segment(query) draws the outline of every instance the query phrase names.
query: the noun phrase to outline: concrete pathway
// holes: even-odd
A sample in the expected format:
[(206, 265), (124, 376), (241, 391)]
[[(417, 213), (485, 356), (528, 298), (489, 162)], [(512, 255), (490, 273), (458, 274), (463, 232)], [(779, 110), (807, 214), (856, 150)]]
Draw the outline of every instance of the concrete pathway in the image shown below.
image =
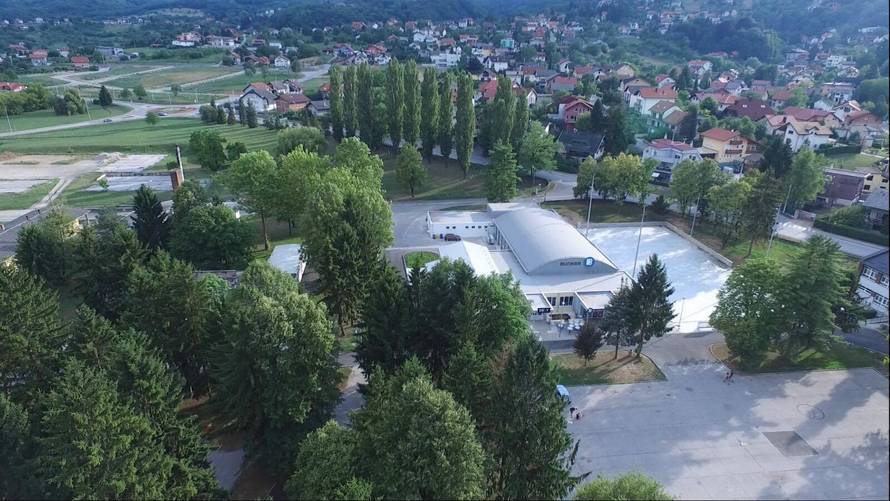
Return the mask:
[(790, 218), (781, 214), (777, 220), (776, 233), (779, 238), (795, 242), (804, 242), (810, 238), (817, 235), (828, 238), (836, 242), (840, 247), (841, 252), (859, 258), (865, 257), (888, 248), (886, 247), (830, 233), (814, 228), (811, 221)]
[(349, 415), (352, 411), (358, 410), (364, 403), (363, 395), (359, 391), (359, 386), (367, 383), (366, 378), (356, 363), (352, 353), (343, 353), (337, 358), (341, 367), (350, 367), (351, 371), (349, 375), (344, 389), (341, 393), (341, 400), (336, 407), (334, 411), (334, 419), (340, 424), (344, 426), (351, 426)]

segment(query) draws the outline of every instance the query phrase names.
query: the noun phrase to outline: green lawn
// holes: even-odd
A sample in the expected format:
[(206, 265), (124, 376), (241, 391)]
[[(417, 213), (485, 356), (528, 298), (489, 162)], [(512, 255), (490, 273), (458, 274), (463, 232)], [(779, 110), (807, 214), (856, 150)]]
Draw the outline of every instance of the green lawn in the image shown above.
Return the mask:
[[(127, 48), (128, 51), (137, 52), (141, 55), (140, 62), (143, 64), (158, 64), (174, 62), (208, 63), (215, 64), (219, 63), (227, 51), (224, 49), (209, 51), (200, 48), (188, 49), (177, 49), (173, 50), (148, 47)], [(172, 57), (153, 59), (152, 56), (163, 50)], [(192, 57), (196, 52), (204, 52), (209, 53), (198, 58)]]
[(109, 70), (108, 71), (91, 71), (80, 73), (76, 77), (78, 80), (89, 81), (116, 76), (128, 75), (136, 72), (143, 71), (162, 66), (161, 64), (157, 65), (123, 64), (110, 65)]
[(10, 129), (9, 124), (5, 119), (0, 118), (0, 133), (10, 132), (12, 130), (16, 131), (33, 129), (58, 125), (77, 123), (94, 119), (101, 119), (113, 117), (125, 114), (131, 108), (120, 105), (113, 105), (107, 108), (103, 108), (98, 106), (90, 105), (89, 114), (78, 114), (66, 116), (57, 115), (51, 110), (43, 110), (25, 113), (18, 115), (10, 115), (9, 118), (13, 129)]
[(558, 376), (558, 382), (566, 386), (576, 386), (602, 384), (615, 384), (632, 383), (666, 379), (660, 369), (647, 357), (642, 357), (638, 359), (632, 355), (627, 355), (627, 349), (619, 351), (618, 360), (614, 359), (614, 349), (607, 346), (602, 348), (595, 358), (586, 364), (584, 360), (572, 353), (552, 355), (551, 359), (556, 367)]
[(848, 170), (860, 170), (869, 168), (874, 166), (880, 159), (872, 156), (854, 153), (845, 153), (845, 154), (826, 156), (826, 158), (831, 168), (836, 168)]
[(323, 84), (329, 82), (329, 77), (325, 76), (308, 80), (302, 83), (304, 89), (304, 93), (308, 95), (312, 95), (316, 93)]
[(439, 259), (439, 255), (433, 252), (421, 251), (407, 253), (404, 257), (406, 265), (410, 270), (416, 267), (422, 267), (432, 261)]
[[(763, 359), (753, 364), (748, 364), (743, 370), (749, 373), (778, 372), (785, 371), (831, 369), (843, 369), (863, 367), (873, 367), (882, 371), (887, 371), (882, 361), (883, 355), (854, 346), (849, 345), (841, 341), (834, 341), (828, 350), (824, 352), (813, 349), (806, 349), (788, 358), (784, 358), (778, 352), (768, 352)], [(732, 357), (724, 343), (712, 346), (711, 350), (716, 357), (735, 367), (740, 364), (736, 357)]]
[[(638, 204), (620, 203), (612, 201), (593, 200), (590, 206), (590, 222), (595, 223), (608, 223), (639, 222), (641, 217), (641, 208)], [(563, 216), (575, 223), (586, 222), (588, 213), (588, 204), (586, 200), (575, 200), (571, 201), (545, 202), (541, 207), (554, 209)], [(646, 211), (646, 221), (656, 221), (664, 220), (663, 216), (656, 214), (650, 210)]]
[[(454, 159), (446, 163), (441, 157), (435, 157), (430, 164), (423, 160), (423, 166), (427, 168), (429, 175), (427, 182), (420, 189), (416, 190), (415, 200), (453, 199), (485, 197), (485, 168), (472, 164), (468, 177), (464, 178), (463, 173), (459, 165)], [(395, 175), (396, 157), (391, 155), (387, 150), (379, 153), (384, 162), (383, 188), (387, 198), (395, 200), (410, 200), (410, 191), (399, 185)]]
[(126, 76), (105, 82), (105, 85), (131, 89), (141, 83), (147, 89), (166, 87), (174, 83), (183, 84), (224, 75), (238, 73), (239, 71), (229, 67), (207, 66), (182, 66), (143, 74)]
[(252, 129), (246, 127), (221, 125), (204, 125), (198, 118), (162, 118), (158, 124), (153, 126), (142, 120), (137, 120), (25, 135), (8, 138), (0, 138), (0, 150), (6, 150), (25, 153), (97, 153), (107, 151), (135, 153), (172, 153), (178, 143), (187, 155), (189, 138), (192, 132), (207, 128), (219, 131), (227, 140), (244, 142), (249, 151), (261, 148), (274, 150), (276, 143), (276, 132), (260, 127)]
[(52, 77), (52, 73), (39, 73), (41, 74), (19, 75), (15, 80), (16, 82), (28, 84), (40, 84), (47, 87), (64, 84), (63, 80), (59, 80)]
[[(131, 205), (133, 200), (134, 192), (102, 191), (87, 191), (86, 189), (96, 183), (97, 173), (87, 173), (80, 176), (71, 183), (62, 193), (59, 198), (59, 202), (63, 205), (74, 207), (87, 207), (92, 208), (107, 207), (111, 207), (123, 205)], [(157, 192), (159, 199), (163, 201), (172, 199), (172, 192)]]
[(54, 179), (33, 186), (21, 193), (3, 193), (0, 197), (0, 210), (21, 210), (29, 208), (46, 196), (57, 183), (59, 179)]

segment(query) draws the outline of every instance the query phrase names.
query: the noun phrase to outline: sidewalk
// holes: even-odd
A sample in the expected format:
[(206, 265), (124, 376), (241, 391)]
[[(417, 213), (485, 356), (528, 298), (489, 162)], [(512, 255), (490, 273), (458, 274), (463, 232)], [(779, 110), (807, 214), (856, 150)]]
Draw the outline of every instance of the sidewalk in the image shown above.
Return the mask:
[(841, 252), (858, 258), (862, 258), (888, 248), (886, 247), (841, 236), (829, 233), (812, 227), (812, 222), (799, 219), (794, 219), (780, 214), (777, 220), (776, 231), (776, 235), (781, 239), (799, 243), (804, 242), (813, 236), (822, 236), (830, 239), (837, 243), (840, 247)]

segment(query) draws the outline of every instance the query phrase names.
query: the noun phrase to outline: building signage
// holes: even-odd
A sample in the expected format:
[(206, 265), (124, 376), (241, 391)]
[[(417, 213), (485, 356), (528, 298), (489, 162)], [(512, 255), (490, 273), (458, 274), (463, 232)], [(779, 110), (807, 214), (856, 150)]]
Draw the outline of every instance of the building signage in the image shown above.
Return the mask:
[(595, 261), (593, 257), (588, 257), (584, 259), (584, 266), (587, 267), (593, 267), (595, 263)]

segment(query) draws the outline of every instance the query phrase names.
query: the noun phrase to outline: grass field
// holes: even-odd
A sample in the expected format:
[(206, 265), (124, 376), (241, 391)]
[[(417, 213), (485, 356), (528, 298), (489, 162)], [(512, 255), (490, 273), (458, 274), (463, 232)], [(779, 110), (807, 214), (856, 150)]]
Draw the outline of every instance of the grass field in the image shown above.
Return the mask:
[(48, 87), (63, 84), (63, 81), (53, 78), (51, 73), (44, 73), (42, 74), (21, 75), (17, 77), (15, 81), (27, 84), (40, 84)]
[(79, 80), (89, 81), (116, 76), (128, 75), (136, 72), (143, 71), (158, 67), (163, 65), (123, 64), (118, 64), (116, 65), (110, 65), (108, 71), (92, 71), (80, 73), (75, 77)]
[[(149, 47), (133, 47), (126, 50), (141, 54), (140, 62), (144, 64), (156, 64), (175, 62), (208, 63), (216, 64), (220, 62), (227, 51), (224, 49), (220, 49), (213, 51), (207, 51), (203, 49), (178, 49), (174, 50), (153, 48)], [(167, 58), (153, 58), (158, 52), (163, 51), (172, 56)], [(194, 52), (207, 52), (209, 53), (200, 57), (193, 57)]]
[[(442, 158), (434, 157), (430, 164), (423, 160), (423, 165), (427, 170), (429, 175), (426, 184), (416, 191), (415, 200), (451, 199), (485, 197), (485, 168), (473, 165), (467, 178), (464, 178), (462, 170), (456, 161), (452, 160), (447, 163)], [(399, 185), (395, 175), (396, 157), (385, 151), (379, 153), (384, 162), (383, 188), (387, 198), (395, 200), (410, 200), (410, 191)]]
[(866, 169), (874, 166), (881, 159), (868, 155), (853, 153), (846, 153), (846, 154), (826, 156), (826, 158), (832, 168), (836, 168), (848, 170), (857, 170)]
[(259, 73), (252, 75), (248, 75), (241, 72), (234, 74), (234, 76), (227, 78), (185, 87), (183, 90), (187, 92), (192, 92), (216, 94), (239, 94), (249, 83), (267, 80), (278, 80), (296, 77), (296, 74), (286, 71), (270, 71), (265, 78)]
[(585, 360), (571, 353), (552, 355), (551, 359), (557, 369), (559, 383), (568, 386), (575, 386), (601, 384), (622, 384), (665, 379), (664, 375), (654, 363), (646, 357), (637, 358), (632, 355), (627, 355), (626, 349), (619, 352), (618, 360), (614, 359), (614, 351), (606, 345), (585, 367)]
[(233, 73), (237, 71), (227, 67), (206, 66), (202, 67), (182, 66), (169, 69), (137, 75), (126, 76), (105, 82), (105, 85), (131, 89), (141, 83), (144, 88), (149, 89), (167, 87), (174, 83), (183, 84)]
[(304, 93), (308, 95), (312, 95), (318, 92), (319, 88), (325, 83), (329, 81), (329, 77), (325, 76), (311, 79), (303, 82)]
[(47, 195), (57, 183), (59, 179), (54, 179), (33, 186), (21, 193), (3, 193), (0, 197), (0, 210), (20, 210), (27, 209)]
[(749, 373), (778, 372), (785, 371), (831, 369), (843, 369), (863, 367), (872, 367), (882, 371), (886, 371), (882, 355), (854, 346), (849, 345), (841, 341), (835, 341), (827, 351), (819, 351), (815, 349), (806, 349), (787, 358), (782, 357), (778, 352), (767, 352), (763, 359), (744, 368), (738, 367), (740, 361), (731, 355), (724, 343), (713, 345), (710, 350), (717, 358), (734, 367)]
[(56, 115), (52, 110), (43, 110), (25, 113), (20, 115), (9, 115), (9, 117), (13, 129), (9, 128), (10, 123), (3, 119), (0, 119), (0, 133), (33, 129), (52, 126), (76, 123), (87, 121), (91, 119), (101, 119), (118, 116), (128, 112), (130, 108), (119, 105), (113, 105), (107, 108), (103, 108), (98, 106), (90, 106), (90, 114), (80, 114), (65, 116)]
[(148, 125), (144, 120), (138, 120), (25, 135), (8, 138), (0, 138), (0, 150), (27, 153), (97, 153), (107, 151), (114, 151), (132, 153), (172, 153), (178, 143), (187, 155), (189, 138), (192, 132), (207, 128), (218, 131), (230, 141), (242, 141), (250, 151), (260, 148), (273, 150), (276, 144), (276, 132), (261, 128), (250, 129), (246, 127), (219, 125), (206, 126), (196, 118), (163, 118), (156, 126)]

